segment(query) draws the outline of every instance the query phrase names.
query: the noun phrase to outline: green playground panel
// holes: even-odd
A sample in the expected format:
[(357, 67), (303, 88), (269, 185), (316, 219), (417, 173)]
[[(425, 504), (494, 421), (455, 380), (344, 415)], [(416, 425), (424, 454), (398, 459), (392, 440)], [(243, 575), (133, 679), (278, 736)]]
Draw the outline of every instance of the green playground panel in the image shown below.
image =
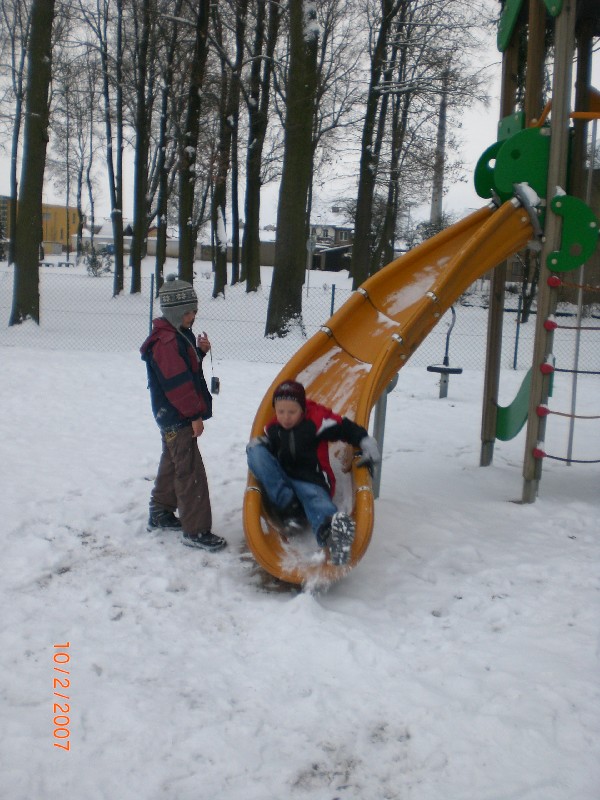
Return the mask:
[(512, 115), (503, 120), (504, 124), (499, 132), (507, 137), (499, 140), (485, 150), (478, 160), (474, 175), (475, 190), (480, 197), (491, 198), (495, 192), (503, 203), (514, 196), (514, 185), (518, 183), (528, 183), (541, 199), (546, 198), (550, 143), (549, 128), (530, 128), (517, 130), (511, 134), (510, 131), (519, 127), (519, 115)]
[(589, 206), (582, 200), (576, 197), (567, 195), (556, 195), (552, 200), (550, 206), (553, 212), (563, 218), (560, 250), (554, 251), (548, 254), (546, 263), (549, 270), (555, 272), (568, 272), (586, 263), (593, 254), (598, 244), (599, 223), (597, 218)]
[(550, 145), (549, 128), (527, 128), (516, 133), (504, 142), (497, 155), (494, 176), (496, 187), (499, 193), (512, 195), (514, 184), (526, 182), (537, 194), (541, 198), (546, 198)]
[(498, 140), (502, 141), (507, 139), (519, 131), (523, 130), (525, 127), (525, 112), (517, 112), (503, 118), (498, 124)]
[[(507, 406), (497, 406), (496, 434), (496, 438), (502, 441), (507, 441), (516, 437), (519, 433), (527, 420), (528, 414), (531, 385), (532, 370), (531, 367), (525, 376), (514, 400)], [(552, 396), (554, 374), (550, 375), (549, 396)]]

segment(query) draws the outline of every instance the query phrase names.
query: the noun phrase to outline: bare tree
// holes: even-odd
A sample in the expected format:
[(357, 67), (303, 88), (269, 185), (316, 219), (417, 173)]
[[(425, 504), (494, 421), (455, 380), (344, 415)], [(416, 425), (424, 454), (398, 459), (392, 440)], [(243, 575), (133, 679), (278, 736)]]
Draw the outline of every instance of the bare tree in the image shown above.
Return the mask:
[(194, 39), (191, 62), (189, 68), (189, 78), (186, 109), (184, 113), (185, 121), (179, 144), (179, 274), (182, 279), (192, 282), (193, 278), (193, 263), (197, 230), (194, 225), (194, 205), (198, 154), (200, 119), (202, 103), (202, 93), (208, 49), (209, 0), (198, 0), (194, 24)]
[(10, 238), (8, 249), (9, 264), (15, 262), (15, 239), (17, 223), (18, 171), (18, 163), (20, 140), (23, 121), (23, 108), (25, 93), (27, 51), (31, 20), (31, 6), (24, 0), (2, 0), (1, 9), (4, 26), (3, 34), (6, 44), (5, 51), (8, 55), (8, 61), (3, 68), (3, 72), (8, 71), (10, 78), (10, 89), (4, 101), (12, 108), (7, 115), (8, 122), (11, 129), (11, 140), (9, 186), (8, 223)]
[(101, 66), (104, 127), (105, 131), (106, 162), (114, 248), (114, 271), (113, 294), (118, 295), (124, 288), (123, 204), (124, 103), (123, 98), (123, 0), (79, 0), (81, 15), (92, 35), (88, 46), (98, 52)]
[[(223, 4), (213, 10), (214, 28), (214, 37), (220, 61), (220, 86), (217, 155), (215, 167), (211, 217), (212, 227), (214, 281), (213, 290), (213, 297), (223, 294), (227, 281), (227, 254), (226, 213), (227, 181), (231, 164), (231, 158), (233, 139), (237, 138), (241, 85), (240, 77), (243, 62), (246, 19), (248, 0), (234, 0), (231, 10), (233, 18), (228, 24), (233, 30), (233, 36), (229, 37), (223, 34), (227, 26), (227, 20), (222, 18), (225, 8)], [(233, 40), (231, 45), (235, 55), (231, 58), (227, 53), (229, 39)], [(234, 220), (236, 228), (239, 220)], [(237, 252), (235, 258), (237, 263)]]
[(28, 44), (26, 114), (24, 132), (22, 167), (19, 197), (19, 223), (17, 227), (15, 241), (15, 275), (13, 301), (9, 325), (21, 324), (25, 319), (32, 319), (39, 324), (39, 251), (42, 239), (42, 196), (48, 134), (49, 103), (48, 98), (51, 75), (52, 53), (52, 28), (54, 17), (54, 0), (32, 0), (31, 11), (31, 28)]
[[(463, 108), (481, 97), (480, 79), (469, 63), (469, 56), (476, 42), (473, 33), (475, 26), (473, 10), (460, 0), (411, 0), (380, 0), (379, 12), (373, 19), (371, 34), (374, 45), (371, 51), (371, 74), (361, 146), (357, 208), (351, 272), (356, 287), (383, 264), (392, 251), (395, 226), (402, 202), (400, 189), (405, 176), (418, 176), (417, 195), (435, 179), (437, 192), (443, 192), (443, 176), (449, 167), (445, 159), (446, 126), (442, 140), (437, 119), (451, 108)], [(375, 237), (372, 222), (373, 199), (378, 186), (387, 185), (389, 213), (380, 238)]]
[(263, 153), (269, 117), (274, 54), (279, 32), (281, 12), (281, 6), (279, 2), (264, 0), (254, 0), (254, 32), (250, 55), (250, 71), (247, 91), (245, 95), (248, 115), (248, 140), (246, 152), (246, 170), (245, 215), (242, 248), (242, 278), (246, 280), (246, 292), (256, 291), (260, 284), (260, 193), (262, 181)]
[(152, 199), (149, 195), (149, 160), (152, 120), (156, 91), (155, 72), (156, 74), (159, 39), (159, 12), (155, 0), (134, 0), (131, 7), (131, 24), (128, 26), (132, 32), (132, 40), (130, 46), (133, 81), (133, 96), (132, 125), (135, 137), (134, 160), (133, 215), (131, 254), (131, 292), (135, 293), (141, 291), (141, 264), (145, 251), (145, 243), (148, 231)]
[(163, 269), (166, 258), (169, 199), (173, 188), (175, 173), (173, 169), (175, 162), (174, 134), (175, 126), (173, 118), (176, 114), (173, 94), (176, 90), (175, 69), (178, 56), (179, 32), (179, 20), (184, 0), (176, 0), (172, 16), (163, 15), (164, 22), (169, 22), (170, 26), (165, 32), (165, 43), (160, 64), (161, 82), (160, 100), (161, 104), (158, 134), (156, 141), (154, 168), (150, 170), (154, 176), (152, 196), (156, 196), (156, 207), (150, 214), (150, 218), (156, 219), (157, 234), (155, 268), (155, 283), (157, 292), (162, 283)]
[(300, 321), (302, 306), (302, 290), (306, 256), (307, 202), (312, 169), (313, 147), (312, 143), (314, 99), (317, 87), (317, 57), (319, 34), (314, 6), (305, 0), (290, 0), (290, 56), (287, 83), (284, 158), (278, 205), (275, 262), (266, 323), (266, 335), (286, 336), (293, 321)]

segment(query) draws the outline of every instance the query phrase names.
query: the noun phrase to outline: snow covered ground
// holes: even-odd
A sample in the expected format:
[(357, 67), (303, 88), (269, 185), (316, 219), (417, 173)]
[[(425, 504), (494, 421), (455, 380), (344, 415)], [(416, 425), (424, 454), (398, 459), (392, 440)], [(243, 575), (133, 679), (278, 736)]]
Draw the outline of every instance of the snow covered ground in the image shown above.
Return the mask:
[[(496, 446), (493, 466), (478, 467), (482, 372), (469, 370), (451, 378), (448, 399), (438, 399), (437, 376), (407, 365), (388, 401), (382, 482), (373, 541), (362, 562), (346, 579), (317, 594), (281, 591), (263, 577), (244, 546), (241, 513), (246, 475), (244, 448), (257, 405), (280, 366), (227, 360), (218, 365), (222, 388), (201, 443), (212, 492), (216, 531), (230, 541), (224, 553), (206, 554), (182, 546), (176, 535), (145, 532), (147, 503), (160, 449), (136, 342), (127, 353), (41, 351), (21, 346), (1, 348), (0, 427), (3, 509), (1, 706), (4, 723), (0, 763), (0, 796), (18, 800), (45, 800), (60, 796), (89, 800), (598, 800), (600, 793), (600, 465), (545, 461), (539, 501), (520, 505), (524, 435)], [(600, 459), (600, 420), (578, 420), (575, 430), (574, 459)], [(578, 387), (578, 414), (600, 415), (598, 376), (583, 376)], [(569, 421), (550, 416), (546, 452), (565, 456)], [(557, 377), (552, 408), (569, 410), (570, 378)], [(501, 403), (513, 400), (524, 372), (503, 373)], [(67, 704), (69, 739), (53, 738), (53, 720)], [(53, 746), (69, 741), (70, 751)]]

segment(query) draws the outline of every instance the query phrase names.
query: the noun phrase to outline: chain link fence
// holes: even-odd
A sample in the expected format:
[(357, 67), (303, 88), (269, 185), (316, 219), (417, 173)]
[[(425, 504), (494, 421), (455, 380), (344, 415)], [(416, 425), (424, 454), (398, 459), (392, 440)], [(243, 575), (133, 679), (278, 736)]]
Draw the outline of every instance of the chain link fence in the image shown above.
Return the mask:
[[(148, 333), (152, 317), (160, 315), (150, 276), (143, 278), (141, 293), (112, 296), (112, 275), (91, 276), (77, 268), (48, 268), (40, 272), (40, 326), (32, 322), (8, 327), (12, 301), (13, 271), (4, 265), (0, 270), (0, 346), (19, 346), (43, 349), (91, 351), (136, 351)], [(226, 287), (225, 297), (212, 298), (212, 273), (208, 264), (197, 269), (195, 285), (199, 298), (199, 311), (195, 329), (207, 331), (212, 344), (214, 360), (235, 360), (284, 364), (351, 295), (346, 273), (340, 273), (341, 286), (324, 279), (323, 273), (310, 272), (308, 287), (304, 286), (302, 325), (295, 326), (284, 339), (264, 337), (270, 286), (264, 285), (256, 292), (246, 293), (244, 284)], [(487, 331), (487, 300), (489, 288), (487, 281), (478, 281), (455, 305), (456, 318), (453, 326), (451, 312), (447, 313), (410, 359), (411, 366), (425, 366), (443, 363), (447, 346), (450, 366), (479, 370), (484, 368)], [(504, 319), (502, 368), (527, 369), (531, 364), (535, 326), (535, 314), (526, 325), (520, 323), (517, 295), (508, 293)], [(579, 370), (600, 370), (600, 332), (583, 330), (580, 339)], [(557, 365), (569, 368), (574, 364), (576, 348), (576, 330), (556, 330), (554, 348)], [(564, 306), (557, 317), (559, 324), (576, 325), (575, 307)], [(600, 327), (600, 310), (596, 307), (586, 307), (586, 318), (591, 318), (590, 327)], [(336, 278), (335, 274), (327, 273), (327, 279)]]

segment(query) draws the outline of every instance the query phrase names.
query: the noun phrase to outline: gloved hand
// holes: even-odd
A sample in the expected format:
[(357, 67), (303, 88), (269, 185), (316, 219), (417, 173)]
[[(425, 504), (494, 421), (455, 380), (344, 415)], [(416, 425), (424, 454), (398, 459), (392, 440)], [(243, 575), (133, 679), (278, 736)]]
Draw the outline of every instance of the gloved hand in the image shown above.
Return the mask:
[(357, 466), (366, 466), (372, 476), (373, 473), (373, 468), (374, 464), (379, 463), (381, 458), (377, 441), (372, 436), (367, 436), (360, 441), (359, 446), (362, 452), (356, 462)]
[(263, 435), (264, 436), (253, 437), (248, 443), (246, 449), (247, 451), (253, 447), (261, 445), (266, 447), (270, 451), (271, 449), (270, 442), (267, 436)]

